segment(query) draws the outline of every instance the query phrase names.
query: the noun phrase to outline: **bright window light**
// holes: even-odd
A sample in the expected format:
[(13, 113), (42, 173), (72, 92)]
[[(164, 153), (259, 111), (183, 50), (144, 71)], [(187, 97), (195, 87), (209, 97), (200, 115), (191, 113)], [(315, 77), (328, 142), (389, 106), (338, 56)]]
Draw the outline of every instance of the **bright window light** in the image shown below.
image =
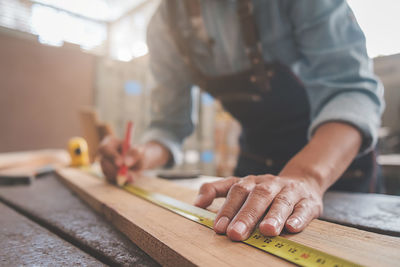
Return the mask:
[(141, 41), (134, 43), (132, 46), (132, 55), (135, 57), (139, 57), (144, 55), (148, 53), (148, 48), (145, 42), (139, 42)]
[(347, 0), (353, 10), (357, 19), (367, 38), (367, 47), (370, 58), (379, 56), (396, 54), (400, 53), (400, 36), (399, 32), (400, 20), (400, 0)]
[(32, 6), (32, 32), (38, 35), (41, 43), (58, 46), (63, 45), (64, 41), (80, 45), (83, 48), (89, 50), (101, 45), (106, 39), (107, 35), (105, 26), (101, 24), (75, 17), (65, 12), (56, 10), (55, 9), (37, 4)]

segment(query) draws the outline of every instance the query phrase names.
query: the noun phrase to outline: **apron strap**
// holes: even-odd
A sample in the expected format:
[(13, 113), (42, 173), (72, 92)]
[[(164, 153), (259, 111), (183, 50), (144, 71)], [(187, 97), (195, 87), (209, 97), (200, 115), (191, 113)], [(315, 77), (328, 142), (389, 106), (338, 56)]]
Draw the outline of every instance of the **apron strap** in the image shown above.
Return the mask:
[(257, 26), (255, 21), (253, 4), (252, 0), (239, 0), (237, 3), (237, 13), (239, 20), (244, 41), (245, 51), (247, 55), (250, 62), (253, 73), (250, 77), (250, 82), (255, 83), (259, 86), (259, 88), (265, 91), (270, 91), (270, 78), (272, 78), (272, 73), (266, 70), (262, 51), (262, 47), (258, 33)]
[[(196, 0), (185, 1), (179, 0), (166, 0), (168, 15), (169, 30), (172, 36), (185, 63), (191, 70), (193, 81), (202, 88), (206, 90), (207, 82), (207, 78), (194, 62), (194, 55), (190, 46), (190, 40), (196, 38), (192, 28), (198, 29), (199, 25), (198, 21), (201, 16), (200, 3)], [(251, 82), (256, 84), (259, 89), (265, 92), (270, 91), (270, 80), (273, 75), (273, 71), (267, 70), (264, 62), (261, 43), (259, 39), (258, 33), (255, 20), (253, 13), (253, 7), (252, 0), (239, 0), (237, 3), (237, 14), (240, 24), (242, 34), (244, 39), (245, 51), (251, 65), (252, 74), (249, 78)], [(183, 35), (178, 23), (177, 11), (180, 4), (184, 3), (184, 8), (191, 24), (188, 31)]]
[(174, 39), (178, 49), (186, 65), (190, 68), (193, 81), (197, 85), (202, 88), (206, 88), (206, 84), (207, 80), (205, 76), (202, 72), (193, 61), (194, 57), (189, 45), (189, 39), (194, 37), (193, 36), (192, 26), (185, 37), (180, 33), (182, 32), (177, 21), (177, 12), (179, 3), (185, 2), (185, 10), (187, 10), (189, 15), (195, 15), (196, 11), (195, 9), (189, 7), (188, 1), (176, 0), (169, 0), (165, 3), (167, 3), (168, 16), (169, 30)]

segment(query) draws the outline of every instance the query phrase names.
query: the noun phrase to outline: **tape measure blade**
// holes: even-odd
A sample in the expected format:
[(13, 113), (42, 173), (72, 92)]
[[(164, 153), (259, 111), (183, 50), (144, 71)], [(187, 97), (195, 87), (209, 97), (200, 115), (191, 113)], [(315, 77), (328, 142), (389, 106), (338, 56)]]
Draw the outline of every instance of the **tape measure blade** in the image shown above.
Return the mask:
[[(303, 245), (279, 236), (273, 237), (264, 237), (257, 228), (248, 240), (242, 241), (245, 243), (286, 260), (301, 266), (329, 266), (336, 267), (359, 266), (355, 264), (312, 248)], [(186, 218), (206, 226), (212, 228), (216, 214), (164, 195), (156, 193), (149, 192), (131, 185), (128, 185), (123, 188), (129, 191), (178, 214)]]
[[(272, 237), (263, 236), (257, 228), (247, 240), (241, 241), (244, 243), (293, 263), (302, 266), (312, 266), (347, 267), (362, 267), (360, 265), (301, 244), (280, 236)], [(204, 209), (199, 208), (165, 195), (157, 193), (150, 192), (141, 188), (130, 185), (126, 185), (122, 188), (136, 196), (146, 200), (182, 216), (190, 220), (198, 223), (210, 228), (213, 228), (213, 224), (216, 214)], [(97, 177), (103, 178), (103, 175), (99, 175), (97, 171), (90, 170), (85, 168), (84, 170)]]
[(189, 204), (170, 197), (165, 195), (160, 194), (147, 191), (137, 187), (131, 185), (127, 185), (122, 188), (136, 195), (153, 203), (157, 204), (162, 207), (166, 208), (182, 216), (191, 220), (202, 224), (209, 227), (211, 222), (211, 227), (216, 215), (216, 214), (207, 210), (197, 207), (193, 206)]
[(250, 237), (243, 242), (247, 244), (288, 261), (296, 264), (300, 266), (318, 266), (341, 267), (362, 267), (359, 265), (338, 257), (331, 255), (319, 250), (303, 245), (280, 236), (272, 237), (263, 236), (257, 228)]

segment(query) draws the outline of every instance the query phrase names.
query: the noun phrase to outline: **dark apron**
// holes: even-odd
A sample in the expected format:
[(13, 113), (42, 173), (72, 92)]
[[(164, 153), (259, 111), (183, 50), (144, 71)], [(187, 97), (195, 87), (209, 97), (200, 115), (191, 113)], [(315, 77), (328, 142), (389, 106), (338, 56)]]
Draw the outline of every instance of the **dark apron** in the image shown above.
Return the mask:
[[(288, 161), (307, 144), (307, 131), (310, 125), (310, 117), (309, 104), (305, 89), (301, 82), (288, 67), (278, 62), (265, 64), (252, 11), (252, 0), (246, 0), (238, 1), (237, 11), (246, 48), (246, 52), (251, 63), (251, 69), (230, 75), (207, 77), (193, 62), (194, 54), (189, 44), (194, 37), (194, 31), (180, 31), (176, 15), (180, 0), (167, 0), (170, 27), (170, 31), (185, 62), (191, 71), (192, 80), (204, 90), (220, 101), (226, 110), (232, 114), (242, 125), (242, 133), (240, 137), (240, 146), (241, 150), (234, 176), (243, 177), (249, 175), (270, 174), (277, 175)], [(372, 192), (381, 191), (381, 187), (378, 179), (375, 155), (372, 151), (367, 155), (355, 160), (343, 176), (329, 189), (358, 192)], [(183, 1), (188, 16), (200, 16), (199, 11), (190, 6), (187, 1)]]

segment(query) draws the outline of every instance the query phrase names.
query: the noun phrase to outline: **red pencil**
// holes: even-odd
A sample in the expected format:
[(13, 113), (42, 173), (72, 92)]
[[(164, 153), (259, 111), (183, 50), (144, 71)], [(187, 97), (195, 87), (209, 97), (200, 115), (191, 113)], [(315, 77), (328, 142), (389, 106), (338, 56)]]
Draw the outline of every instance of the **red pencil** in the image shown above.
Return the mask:
[[(131, 146), (131, 136), (133, 125), (132, 121), (128, 121), (126, 128), (125, 137), (125, 138), (122, 145), (122, 156), (124, 159), (129, 150)], [(122, 186), (127, 182), (128, 178), (128, 168), (125, 164), (125, 162), (123, 162), (123, 164), (120, 168), (117, 175), (117, 185)]]

